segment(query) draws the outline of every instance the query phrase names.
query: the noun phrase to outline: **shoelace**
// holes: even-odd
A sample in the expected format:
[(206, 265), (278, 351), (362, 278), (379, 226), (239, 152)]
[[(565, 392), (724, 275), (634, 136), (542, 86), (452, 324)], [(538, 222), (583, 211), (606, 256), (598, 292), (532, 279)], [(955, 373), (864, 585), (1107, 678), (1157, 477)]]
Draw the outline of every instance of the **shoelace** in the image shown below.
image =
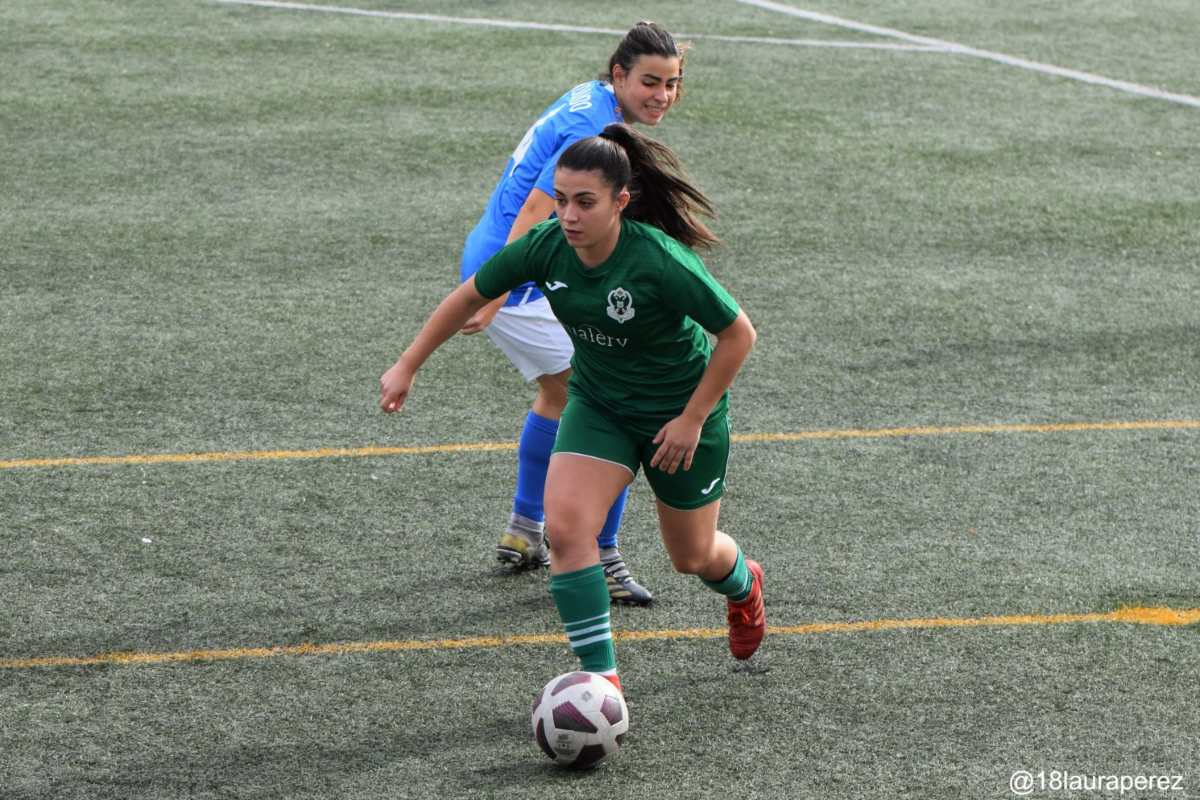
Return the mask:
[(606, 576), (611, 578), (622, 584), (631, 579), (631, 575), (625, 563), (622, 559), (616, 559), (612, 561), (604, 562), (603, 569)]
[(757, 602), (748, 602), (736, 604), (729, 602), (728, 607), (728, 622), (733, 625), (756, 625), (763, 614), (764, 609), (761, 600)]
[(754, 621), (755, 614), (753, 614), (749, 604), (742, 606), (730, 604), (728, 611), (728, 622), (733, 625), (745, 626), (752, 625)]

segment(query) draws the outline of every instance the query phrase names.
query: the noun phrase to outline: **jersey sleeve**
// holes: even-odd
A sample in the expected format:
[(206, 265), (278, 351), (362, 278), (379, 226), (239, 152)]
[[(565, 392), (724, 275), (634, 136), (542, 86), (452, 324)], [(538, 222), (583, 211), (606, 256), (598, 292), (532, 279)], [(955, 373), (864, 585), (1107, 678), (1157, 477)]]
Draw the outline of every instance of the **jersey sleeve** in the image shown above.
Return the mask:
[(549, 220), (533, 227), (526, 235), (507, 245), (485, 262), (475, 274), (475, 289), (487, 299), (493, 299), (530, 281), (540, 282), (544, 276), (545, 270), (544, 260), (537, 255), (545, 248), (538, 247), (547, 232), (557, 227), (557, 221)]
[(670, 305), (694, 320), (710, 333), (716, 334), (730, 325), (739, 316), (740, 308), (733, 298), (709, 272), (699, 257), (686, 248), (679, 246), (668, 253), (670, 257), (663, 273), (662, 288), (664, 297)]

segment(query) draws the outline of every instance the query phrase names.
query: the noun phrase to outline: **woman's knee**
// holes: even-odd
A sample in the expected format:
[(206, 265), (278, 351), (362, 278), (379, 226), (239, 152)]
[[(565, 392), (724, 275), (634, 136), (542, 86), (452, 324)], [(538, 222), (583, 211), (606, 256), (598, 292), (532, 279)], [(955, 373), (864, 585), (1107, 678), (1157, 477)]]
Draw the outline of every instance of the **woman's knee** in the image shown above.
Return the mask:
[(582, 526), (577, 523), (547, 514), (545, 527), (546, 535), (561, 546), (569, 547), (582, 541), (586, 541), (587, 536), (584, 531)]
[(711, 553), (691, 552), (670, 554), (672, 565), (676, 572), (687, 575), (695, 575), (705, 571), (711, 559)]
[(552, 549), (561, 552), (566, 552), (587, 544), (591, 540), (595, 539), (600, 527), (580, 513), (579, 509), (568, 503), (554, 503), (547, 497), (545, 529)]
[(556, 521), (551, 516), (547, 516), (546, 538), (550, 551), (552, 563), (559, 571), (581, 569), (598, 561), (597, 531), (591, 531), (577, 524), (564, 524), (562, 520)]

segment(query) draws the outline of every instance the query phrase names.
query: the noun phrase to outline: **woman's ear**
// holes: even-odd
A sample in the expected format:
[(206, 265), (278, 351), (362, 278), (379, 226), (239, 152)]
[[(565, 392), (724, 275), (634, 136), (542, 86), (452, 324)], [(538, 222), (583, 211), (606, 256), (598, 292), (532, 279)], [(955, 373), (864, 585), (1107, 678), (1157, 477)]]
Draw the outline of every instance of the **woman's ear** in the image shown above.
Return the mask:
[(618, 211), (623, 211), (630, 201), (631, 195), (628, 189), (622, 189), (616, 199)]

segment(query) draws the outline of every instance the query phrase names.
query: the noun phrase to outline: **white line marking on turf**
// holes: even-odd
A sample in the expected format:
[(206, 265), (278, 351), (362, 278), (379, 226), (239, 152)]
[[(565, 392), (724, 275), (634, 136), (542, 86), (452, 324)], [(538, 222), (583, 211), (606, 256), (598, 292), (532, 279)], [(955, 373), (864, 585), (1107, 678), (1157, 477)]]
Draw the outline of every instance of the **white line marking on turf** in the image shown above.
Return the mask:
[[(290, 2), (283, 0), (212, 0), (219, 3), (285, 10), (305, 11), (358, 16), (516, 29), (608, 35), (622, 37), (627, 31), (607, 28), (471, 17), (459, 17), (409, 12), (372, 10), (340, 6), (318, 5)], [(860, 42), (688, 33), (676, 33), (679, 39), (706, 39), (723, 42), (855, 49), (928, 52), (943, 52), (945, 47), (915, 43), (903, 44), (872, 42)]]
[(567, 32), (601, 34), (623, 36), (625, 31), (604, 28), (478, 18), (448, 16), (408, 12), (372, 10), (338, 6), (302, 4), (280, 0), (213, 0), (220, 3), (278, 9), (328, 13), (394, 19), (400, 19), (519, 29), (528, 29)]
[(817, 12), (802, 9), (769, 0), (735, 0), (740, 3), (800, 18), (866, 33), (898, 39), (914, 44), (922, 45), (941, 51), (970, 56), (1028, 70), (1102, 86), (1133, 94), (1200, 108), (1200, 98), (1188, 95), (1166, 92), (1152, 87), (1109, 78), (1091, 73), (1028, 60), (997, 52), (979, 49), (935, 38), (920, 36), (889, 28), (872, 25)]
[(866, 49), (914, 52), (948, 52), (943, 48), (938, 46), (914, 44), (897, 44), (877, 42), (862, 42), (766, 37), (724, 35), (680, 32), (674, 35), (679, 39), (703, 39), (735, 43), (756, 43), (774, 45), (789, 45), (811, 47), (854, 49)]

